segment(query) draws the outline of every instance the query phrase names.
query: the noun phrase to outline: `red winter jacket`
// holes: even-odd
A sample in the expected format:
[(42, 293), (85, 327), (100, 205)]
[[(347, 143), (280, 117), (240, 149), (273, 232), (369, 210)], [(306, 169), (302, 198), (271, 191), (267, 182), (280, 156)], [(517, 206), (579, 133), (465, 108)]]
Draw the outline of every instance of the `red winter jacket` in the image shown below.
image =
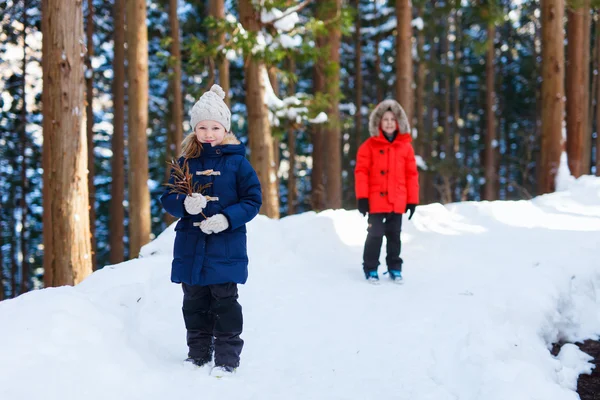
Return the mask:
[[(419, 193), (418, 174), (409, 125), (405, 113), (400, 104), (393, 100), (385, 100), (377, 106), (370, 116), (369, 130), (371, 135), (360, 147), (358, 151), (355, 172), (355, 190), (357, 199), (369, 198), (369, 213), (406, 213), (406, 204), (419, 204)], [(384, 113), (389, 110), (395, 114), (400, 132), (392, 143), (387, 140), (380, 129), (380, 122)]]

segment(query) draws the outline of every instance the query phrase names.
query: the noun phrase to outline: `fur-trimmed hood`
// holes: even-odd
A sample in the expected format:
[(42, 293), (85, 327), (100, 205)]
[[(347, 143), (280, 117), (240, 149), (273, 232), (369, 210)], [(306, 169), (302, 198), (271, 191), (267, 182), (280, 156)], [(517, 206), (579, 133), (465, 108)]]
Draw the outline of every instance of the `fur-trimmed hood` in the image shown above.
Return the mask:
[(384, 113), (389, 110), (393, 112), (397, 120), (399, 127), (399, 134), (410, 134), (410, 125), (404, 110), (398, 102), (392, 99), (386, 99), (376, 106), (370, 115), (369, 124), (369, 130), (370, 136), (375, 137), (379, 136), (379, 126)]
[(224, 137), (222, 143), (221, 141), (221, 145), (236, 145), (241, 143), (236, 137), (233, 133), (229, 132)]

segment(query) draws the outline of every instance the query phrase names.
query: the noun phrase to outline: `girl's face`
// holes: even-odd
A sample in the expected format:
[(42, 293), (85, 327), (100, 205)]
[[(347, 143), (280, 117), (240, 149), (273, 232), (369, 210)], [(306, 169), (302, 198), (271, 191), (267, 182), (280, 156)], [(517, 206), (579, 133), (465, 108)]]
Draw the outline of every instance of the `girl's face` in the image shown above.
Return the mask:
[(210, 120), (205, 120), (198, 123), (195, 128), (195, 133), (198, 140), (202, 143), (210, 144), (212, 146), (216, 146), (220, 144), (223, 140), (226, 133), (224, 126), (218, 122)]
[(397, 121), (395, 116), (393, 112), (389, 111), (386, 111), (383, 115), (381, 122), (381, 128), (384, 133), (388, 135), (391, 135), (397, 128)]

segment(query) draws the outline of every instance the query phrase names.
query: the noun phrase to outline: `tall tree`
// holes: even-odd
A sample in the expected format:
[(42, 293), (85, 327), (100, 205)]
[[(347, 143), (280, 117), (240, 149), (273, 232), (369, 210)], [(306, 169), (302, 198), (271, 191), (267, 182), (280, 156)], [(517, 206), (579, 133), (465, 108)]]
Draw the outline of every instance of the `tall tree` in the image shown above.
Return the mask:
[[(217, 58), (219, 75), (219, 82), (225, 93), (225, 101), (228, 106), (230, 106), (230, 99), (229, 95), (230, 87), (230, 72), (229, 74), (230, 62), (224, 55), (222, 51), (221, 51)], [(224, 0), (210, 0), (210, 15), (216, 19), (225, 19), (225, 9)], [(225, 32), (219, 34), (216, 39), (219, 44), (223, 45), (225, 42)]]
[[(279, 218), (279, 208), (278, 189), (276, 184), (277, 180), (271, 178), (272, 168), (275, 162), (273, 152), (273, 139), (268, 116), (268, 110), (265, 100), (265, 87), (268, 83), (268, 75), (264, 61), (256, 57), (250, 51), (245, 54), (246, 59), (244, 65), (246, 93), (246, 103), (248, 115), (248, 127), (250, 147), (250, 160), (257, 173), (262, 188), (263, 204), (260, 212), (271, 218)], [(257, 35), (260, 31), (260, 15), (253, 5), (252, 0), (240, 0), (239, 5), (240, 18), (243, 26), (247, 31)]]
[(542, 131), (541, 158), (538, 184), (540, 193), (547, 193), (555, 191), (555, 178), (559, 167), (562, 143), (562, 128), (564, 108), (563, 100), (564, 94), (564, 49), (563, 45), (564, 39), (563, 27), (564, 5), (564, 0), (541, 0), (542, 50), (542, 92), (541, 96), (542, 110), (541, 116), (542, 120)]
[[(596, 163), (596, 176), (600, 176), (600, 80), (597, 80), (596, 91), (596, 140), (595, 149), (596, 151), (595, 155)], [(596, 24), (596, 40), (597, 68), (600, 68), (600, 15), (597, 15)]]
[(569, 168), (573, 176), (578, 177), (582, 175), (583, 169), (584, 138), (587, 121), (584, 114), (584, 108), (587, 107), (584, 97), (587, 87), (586, 82), (584, 82), (584, 51), (584, 17), (582, 8), (568, 8), (567, 39), (568, 39), (567, 56), (566, 81), (566, 112), (567, 142), (566, 144)]
[(43, 189), (44, 259), (44, 282), (46, 287), (78, 283), (92, 272), (87, 183), (87, 152), (85, 131), (82, 125), (82, 114), (84, 106), (84, 64), (82, 54), (83, 21), (82, 8), (70, 5), (60, 0), (42, 0), (42, 10), (43, 54), (42, 65), (44, 84), (42, 95), (43, 106), (43, 159), (44, 181)]
[(496, 118), (494, 113), (495, 97), (495, 44), (496, 28), (494, 22), (488, 20), (487, 25), (487, 32), (488, 36), (487, 41), (486, 64), (486, 126), (484, 152), (484, 171), (485, 181), (482, 199), (491, 201), (497, 199), (498, 191), (496, 185), (497, 181), (496, 154)]
[(181, 153), (181, 145), (183, 138), (183, 100), (181, 84), (182, 80), (181, 55), (180, 46), (180, 32), (177, 12), (178, 8), (178, 0), (170, 0), (169, 17), (172, 40), (171, 47), (172, 77), (171, 75), (172, 94), (173, 92), (171, 130), (173, 141), (173, 148), (168, 150), (178, 158)]
[(114, 77), (112, 90), (113, 94), (113, 133), (111, 145), (113, 154), (111, 162), (111, 175), (112, 179), (111, 186), (110, 212), (109, 225), (110, 249), (109, 262), (114, 265), (123, 261), (125, 251), (124, 244), (125, 210), (123, 205), (125, 194), (125, 166), (124, 145), (125, 95), (125, 0), (115, 0), (113, 7), (114, 29), (114, 54), (113, 67)]
[(582, 10), (583, 16), (583, 67), (584, 95), (584, 104), (584, 133), (583, 146), (582, 169), (582, 174), (589, 174), (591, 169), (592, 141), (592, 123), (591, 100), (593, 97), (590, 82), (591, 41), (591, 27), (590, 0), (583, 0)]
[(396, 0), (397, 31), (396, 42), (396, 97), (404, 109), (406, 113), (410, 126), (412, 126), (413, 108), (413, 68), (412, 45), (412, 0)]
[[(296, 206), (298, 195), (297, 190), (296, 167), (296, 156), (297, 154), (296, 137), (294, 125), (291, 121), (288, 121), (287, 142), (287, 148), (289, 155), (289, 167), (287, 187), (288, 194), (287, 199), (287, 214), (292, 215), (296, 213)], [(291, 55), (288, 59), (288, 71), (295, 74), (296, 70), (296, 64), (294, 59)], [(288, 92), (289, 96), (293, 96), (296, 92), (296, 86), (294, 80), (290, 79), (288, 86)]]
[(26, 90), (27, 45), (26, 40), (27, 36), (28, 20), (27, 16), (28, 0), (23, 0), (23, 14), (22, 18), (23, 30), (22, 34), (23, 42), (22, 79), (21, 95), (22, 99), (21, 110), (21, 128), (20, 132), (21, 154), (21, 164), (20, 168), (21, 176), (21, 195), (20, 199), (21, 217), (21, 229), (20, 233), (21, 253), (21, 287), (20, 292), (25, 294), (29, 289), (29, 277), (28, 244), (26, 234), (28, 228), (27, 211), (28, 207), (27, 198), (28, 189), (27, 170), (27, 154), (28, 150), (27, 137), (27, 113)]
[(96, 198), (94, 181), (95, 177), (94, 136), (93, 128), (94, 124), (93, 101), (94, 97), (93, 89), (94, 81), (94, 73), (92, 65), (92, 59), (94, 55), (94, 44), (93, 40), (94, 26), (94, 11), (93, 0), (87, 0), (86, 36), (87, 44), (86, 71), (85, 75), (86, 81), (86, 118), (88, 173), (88, 185), (90, 229), (92, 252), (92, 264), (94, 271), (97, 267), (96, 262), (96, 246), (95, 229), (96, 221), (95, 198)]
[(360, 4), (360, 0), (354, 0), (354, 5), (357, 12), (355, 27), (355, 80), (354, 84), (355, 92), (355, 105), (356, 109), (355, 114), (355, 145), (354, 154), (355, 156), (362, 142), (362, 98), (363, 94), (362, 63), (362, 48), (361, 27)]
[[(425, 100), (425, 88), (427, 73), (427, 64), (425, 58), (425, 35), (422, 29), (418, 29), (417, 38), (417, 54), (418, 58), (417, 71), (417, 78), (415, 96), (415, 115), (417, 135), (415, 152), (424, 159), (426, 154), (425, 148), (428, 141), (429, 132), (425, 133), (425, 122), (424, 118)], [(420, 201), (426, 203), (425, 188), (429, 183), (428, 180), (429, 174), (425, 173), (419, 173)], [(423, 6), (421, 3), (417, 8), (417, 17), (423, 19)]]
[(126, 24), (128, 71), (128, 122), (129, 186), (129, 224), (130, 258), (137, 257), (142, 246), (149, 242), (151, 230), (150, 209), (150, 198), (148, 184), (148, 147), (147, 143), (148, 107), (148, 41), (146, 19), (146, 0), (128, 0), (126, 11)]
[(327, 207), (335, 209), (342, 207), (342, 164), (341, 131), (339, 113), (340, 85), (340, 65), (341, 25), (341, 0), (323, 0), (318, 3), (317, 14), (318, 18), (326, 23), (327, 32), (321, 43), (321, 49), (325, 51), (328, 57), (319, 61), (327, 63), (325, 70), (326, 77), (324, 87), (328, 100), (327, 114), (328, 120), (323, 129), (325, 144), (325, 153), (327, 157), (327, 162), (325, 166), (325, 184)]

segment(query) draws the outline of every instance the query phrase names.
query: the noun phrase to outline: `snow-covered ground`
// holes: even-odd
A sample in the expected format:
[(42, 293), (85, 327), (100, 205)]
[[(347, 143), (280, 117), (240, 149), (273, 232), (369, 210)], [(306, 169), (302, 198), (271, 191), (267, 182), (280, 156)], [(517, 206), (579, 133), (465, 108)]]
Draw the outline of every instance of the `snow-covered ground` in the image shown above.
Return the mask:
[(245, 319), (243, 362), (234, 378), (217, 380), (201, 370), (182, 364), (186, 354), (180, 287), (169, 282), (170, 257), (174, 235), (172, 227), (144, 248), (142, 258), (98, 271), (76, 287), (49, 288), (0, 303), (0, 400), (188, 399), (342, 399), (473, 400), (578, 399), (574, 391), (578, 374), (590, 370), (589, 358), (572, 345), (565, 345), (557, 358), (549, 353), (550, 344), (559, 340), (575, 341), (600, 334), (600, 178), (582, 177), (567, 190), (528, 201), (419, 206), (413, 220), (404, 224), (403, 241), (406, 283), (401, 287), (385, 280), (378, 286), (367, 285), (361, 272), (361, 256), (367, 221), (356, 211), (326, 211), (319, 214), (307, 213), (274, 221), (259, 217), (249, 225), (250, 279), (239, 291)]

